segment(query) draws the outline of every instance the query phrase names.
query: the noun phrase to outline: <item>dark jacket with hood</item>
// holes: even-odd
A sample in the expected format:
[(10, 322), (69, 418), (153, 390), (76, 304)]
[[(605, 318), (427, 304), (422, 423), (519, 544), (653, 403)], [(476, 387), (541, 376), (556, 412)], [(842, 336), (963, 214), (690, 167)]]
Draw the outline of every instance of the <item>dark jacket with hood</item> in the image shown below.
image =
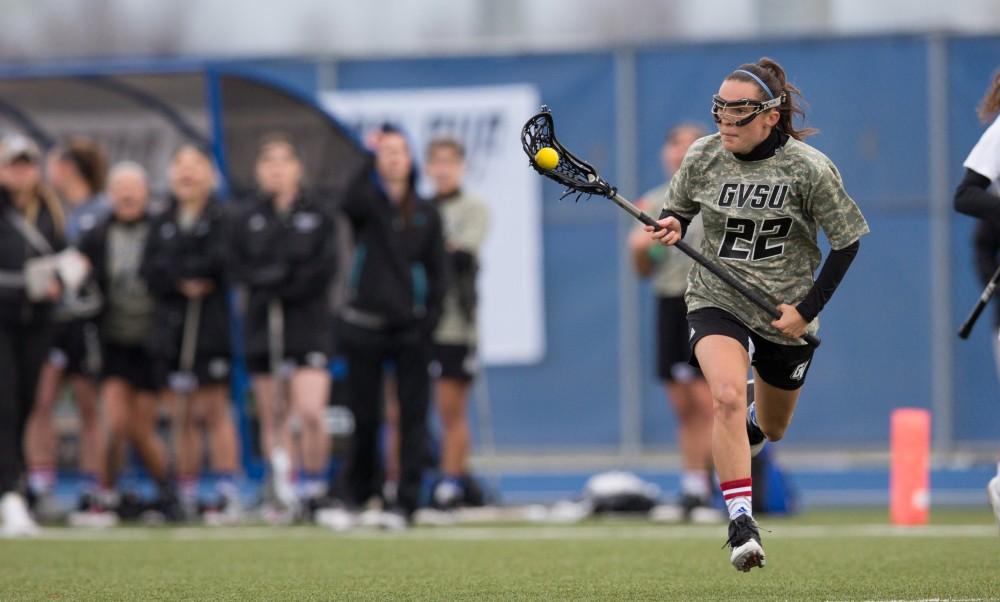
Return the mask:
[[(18, 275), (22, 276), (26, 260), (43, 255), (39, 250), (35, 249), (11, 223), (6, 215), (10, 211), (15, 211), (8, 191), (0, 186), (0, 272), (2, 276), (0, 283), (0, 322), (10, 324), (32, 324), (49, 319), (53, 303), (45, 302), (32, 302), (28, 300), (24, 283), (19, 281)], [(41, 201), (34, 225), (47, 241), (54, 251), (62, 250), (65, 246), (64, 236), (46, 204)]]
[(330, 334), (329, 288), (335, 272), (337, 253), (335, 230), (332, 217), (322, 204), (302, 194), (292, 203), (289, 213), (282, 215), (275, 208), (270, 195), (259, 195), (236, 208), (228, 228), (228, 273), (233, 284), (246, 286), (248, 297), (243, 329), (247, 357), (264, 358), (268, 357), (268, 305), (274, 299), (282, 303), (284, 322), (284, 350), (286, 355), (320, 352), (329, 354)]
[(189, 299), (181, 293), (179, 286), (182, 280), (199, 279), (211, 281), (213, 290), (201, 300), (196, 351), (197, 357), (228, 357), (230, 353), (230, 325), (226, 271), (225, 209), (221, 201), (212, 197), (207, 203), (198, 219), (186, 229), (181, 227), (179, 203), (171, 197), (167, 210), (152, 220), (142, 265), (141, 272), (156, 301), (150, 347), (155, 356), (172, 360), (179, 357)]
[(440, 318), (446, 283), (445, 249), (440, 215), (433, 205), (417, 196), (411, 183), (409, 198), (398, 204), (391, 202), (374, 169), (369, 167), (350, 187), (341, 206), (353, 229), (356, 245), (355, 256), (349, 280), (347, 302), (342, 318), (346, 323), (377, 331), (407, 331), (429, 336)]

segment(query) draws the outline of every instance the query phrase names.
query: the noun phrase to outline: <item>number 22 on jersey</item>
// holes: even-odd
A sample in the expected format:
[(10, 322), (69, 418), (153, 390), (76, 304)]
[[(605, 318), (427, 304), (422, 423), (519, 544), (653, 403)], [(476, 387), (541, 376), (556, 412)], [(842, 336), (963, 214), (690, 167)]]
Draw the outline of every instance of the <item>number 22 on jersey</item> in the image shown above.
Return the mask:
[(744, 261), (757, 261), (779, 256), (784, 252), (784, 244), (783, 240), (787, 238), (792, 225), (792, 217), (785, 217), (764, 219), (760, 222), (746, 218), (728, 217), (725, 226), (725, 233), (718, 254), (720, 258)]

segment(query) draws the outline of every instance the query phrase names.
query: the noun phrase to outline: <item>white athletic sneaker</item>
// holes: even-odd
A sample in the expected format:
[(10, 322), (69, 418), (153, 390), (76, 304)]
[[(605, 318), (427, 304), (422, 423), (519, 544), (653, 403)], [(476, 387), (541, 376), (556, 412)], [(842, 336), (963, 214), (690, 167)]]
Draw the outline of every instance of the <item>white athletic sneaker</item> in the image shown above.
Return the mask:
[(440, 509), (451, 509), (457, 506), (461, 500), (463, 492), (461, 488), (454, 482), (447, 480), (441, 480), (436, 486), (433, 493), (433, 498), (435, 506)]
[(227, 526), (239, 524), (243, 521), (243, 506), (237, 487), (223, 487), (219, 489), (219, 504), (214, 507), (207, 507), (202, 514), (203, 523), (209, 526)]
[(992, 505), (993, 511), (999, 526), (1000, 526), (1000, 474), (990, 480), (987, 487), (988, 496)]
[(375, 528), (381, 526), (381, 516), (383, 511), (381, 507), (368, 507), (357, 515), (357, 526), (368, 528)]
[(271, 453), (270, 462), (273, 491), (279, 503), (289, 509), (295, 510), (298, 505), (298, 498), (291, 479), (292, 467), (292, 461), (287, 451), (280, 447), (274, 447)]
[(357, 514), (342, 507), (319, 508), (314, 515), (314, 519), (317, 525), (326, 527), (338, 532), (343, 532), (354, 528), (358, 524), (359, 519)]
[(725, 512), (713, 507), (702, 506), (691, 509), (688, 519), (692, 524), (702, 525), (715, 524), (721, 524), (726, 520), (727, 516)]
[(2, 519), (2, 526), (0, 526), (0, 537), (8, 538), (17, 537), (32, 537), (38, 535), (40, 529), (29, 513), (26, 502), (22, 496), (15, 492), (8, 492), (0, 498), (0, 519)]
[(401, 510), (395, 509), (390, 509), (380, 513), (377, 526), (382, 529), (388, 531), (402, 531), (407, 529), (409, 525), (406, 517)]
[(51, 492), (47, 492), (38, 494), (33, 506), (33, 513), (36, 519), (40, 522), (56, 522), (65, 518), (66, 512), (60, 505), (58, 501)]
[(574, 524), (582, 521), (594, 514), (594, 506), (592, 502), (588, 500), (579, 501), (563, 500), (554, 504), (548, 511), (547, 522), (557, 524)]
[(95, 491), (85, 493), (81, 499), (80, 507), (68, 515), (68, 524), (73, 527), (101, 529), (117, 526), (119, 522), (119, 515), (112, 509), (118, 507), (120, 500), (117, 492), (103, 492)]
[(120, 521), (118, 515), (112, 512), (72, 512), (68, 518), (68, 524), (72, 527), (96, 529), (103, 529), (118, 526)]
[(439, 527), (444, 526), (452, 526), (458, 523), (458, 515), (457, 511), (444, 511), (428, 507), (419, 509), (414, 514), (413, 519), (414, 525)]
[(753, 567), (765, 567), (765, 554), (761, 544), (758, 526), (755, 520), (750, 515), (742, 514), (730, 522), (729, 529), (729, 535), (727, 543), (732, 549), (730, 560), (733, 566), (741, 572), (749, 572)]

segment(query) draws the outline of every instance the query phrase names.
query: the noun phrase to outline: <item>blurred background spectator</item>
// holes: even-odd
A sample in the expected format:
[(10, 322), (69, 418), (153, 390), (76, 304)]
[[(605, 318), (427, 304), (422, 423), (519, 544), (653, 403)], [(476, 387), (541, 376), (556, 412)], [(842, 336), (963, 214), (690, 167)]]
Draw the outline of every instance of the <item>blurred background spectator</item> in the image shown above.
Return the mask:
[(51, 314), (53, 305), (62, 295), (63, 287), (52, 264), (44, 263), (65, 245), (65, 217), (57, 199), (42, 183), (41, 154), (35, 143), (22, 137), (8, 137), (0, 141), (0, 384), (0, 461), (0, 534), (7, 536), (33, 535), (38, 527), (29, 514), (24, 496), (25, 460), (23, 449), (23, 436), (34, 399), (40, 370), (49, 349), (52, 331)]

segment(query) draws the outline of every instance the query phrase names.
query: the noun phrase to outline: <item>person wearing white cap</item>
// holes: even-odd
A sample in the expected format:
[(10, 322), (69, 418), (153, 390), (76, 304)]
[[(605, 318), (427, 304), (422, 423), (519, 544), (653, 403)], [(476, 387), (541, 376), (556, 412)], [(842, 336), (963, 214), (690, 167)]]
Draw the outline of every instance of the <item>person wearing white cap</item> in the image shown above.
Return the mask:
[(32, 406), (40, 368), (48, 351), (51, 331), (50, 316), (52, 305), (62, 294), (62, 286), (47, 260), (64, 246), (64, 221), (59, 203), (43, 188), (39, 163), (41, 156), (36, 145), (23, 137), (8, 137), (0, 145), (0, 384), (0, 526), (0, 537), (29, 536), (37, 533), (38, 528), (28, 511), (22, 491), (25, 468), (23, 441), (25, 425)]

